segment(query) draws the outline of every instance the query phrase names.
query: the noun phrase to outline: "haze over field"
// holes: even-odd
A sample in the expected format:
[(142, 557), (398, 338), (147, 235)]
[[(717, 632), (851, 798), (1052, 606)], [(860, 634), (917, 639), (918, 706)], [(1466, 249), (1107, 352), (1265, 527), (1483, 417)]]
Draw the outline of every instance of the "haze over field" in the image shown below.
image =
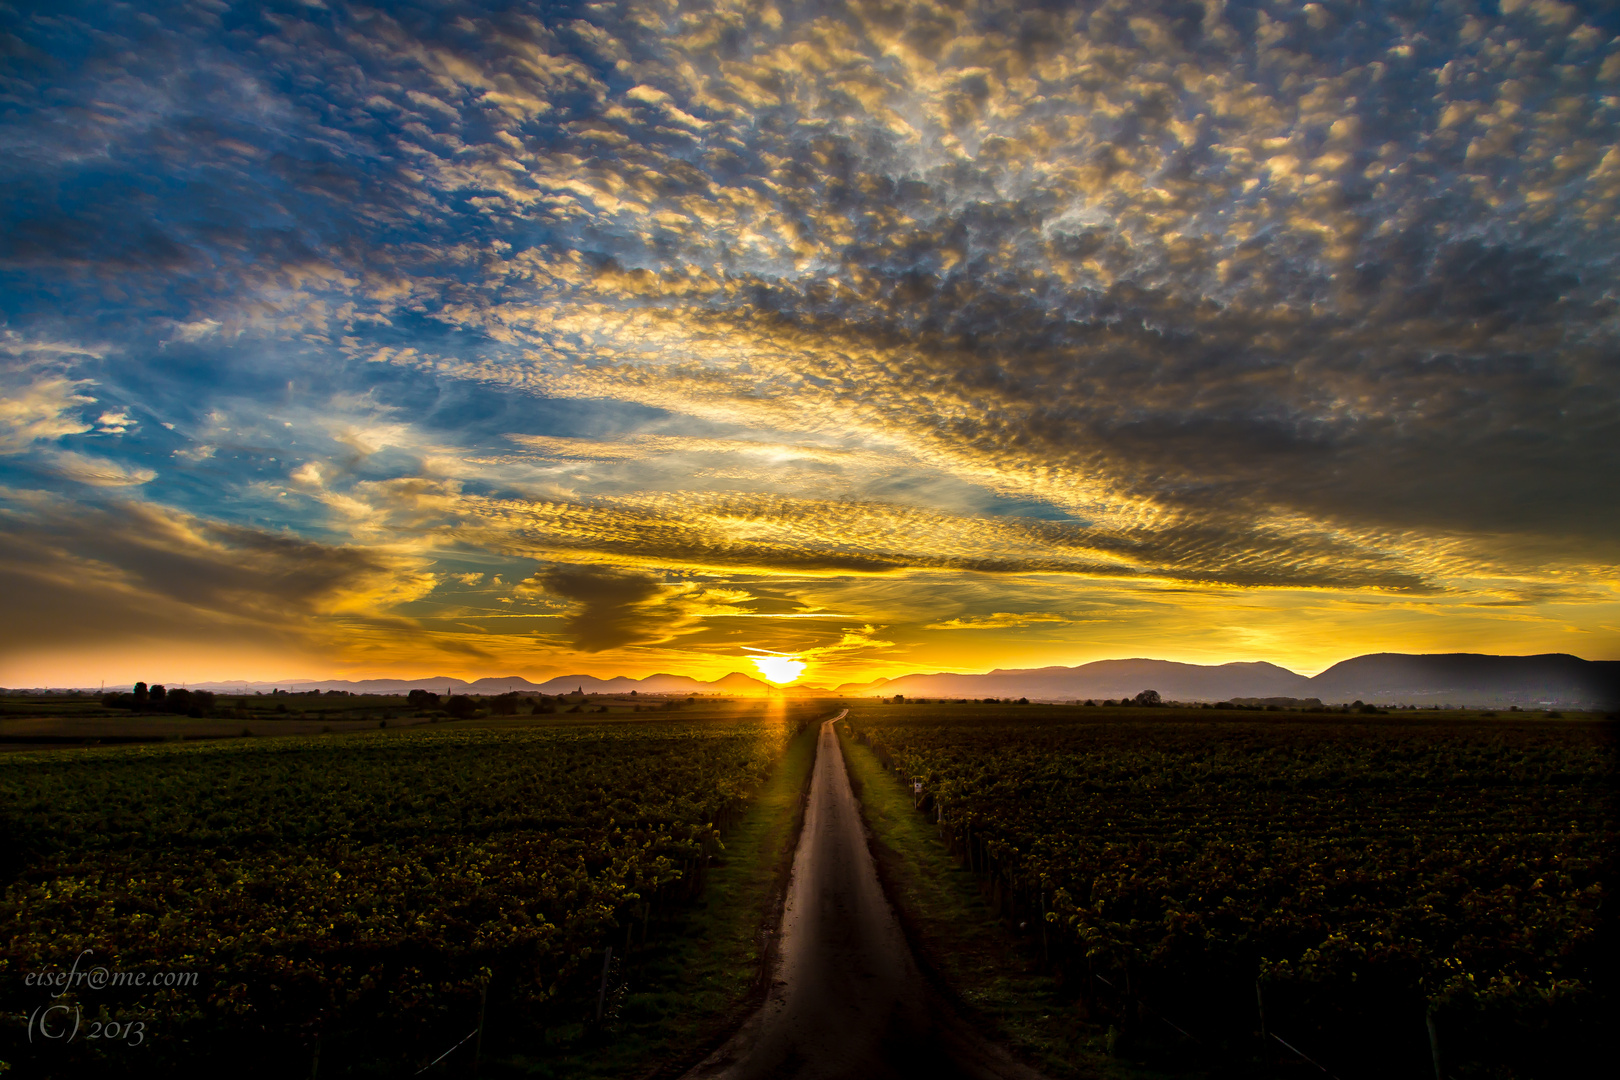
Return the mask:
[(1620, 11), (1598, 2), (904, 4), (626, 3), (152, 3), (62, 4), (0, 16), (0, 318), (0, 686), (318, 678), (677, 675), (708, 681), (738, 670), (832, 687), (919, 672), (1021, 669), (1138, 656), (1201, 664), (1267, 660), (1307, 677), (1360, 652), (1620, 655), (1620, 308)]

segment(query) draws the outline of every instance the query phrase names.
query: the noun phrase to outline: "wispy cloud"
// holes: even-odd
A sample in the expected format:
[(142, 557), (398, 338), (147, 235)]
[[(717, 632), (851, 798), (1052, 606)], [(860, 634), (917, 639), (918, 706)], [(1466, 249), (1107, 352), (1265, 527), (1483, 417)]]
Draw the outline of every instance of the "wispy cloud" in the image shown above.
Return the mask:
[(1013, 613), (996, 612), (986, 615), (955, 618), (941, 622), (929, 624), (923, 628), (930, 630), (999, 630), (1026, 627), (1041, 624), (1053, 624), (1066, 625), (1078, 621), (1057, 613), (1045, 612)]
[(124, 487), (148, 483), (158, 475), (155, 471), (147, 468), (131, 467), (105, 458), (62, 450), (49, 457), (50, 466), (58, 475), (81, 484), (97, 487)]
[[(89, 354), (84, 350), (58, 342), (33, 340), (9, 331), (0, 336), (0, 454), (18, 454), (40, 443), (90, 431), (96, 426), (86, 418), (86, 411), (97, 399), (86, 392), (93, 382), (73, 376), (66, 362)], [(103, 416), (103, 425), (112, 414)]]

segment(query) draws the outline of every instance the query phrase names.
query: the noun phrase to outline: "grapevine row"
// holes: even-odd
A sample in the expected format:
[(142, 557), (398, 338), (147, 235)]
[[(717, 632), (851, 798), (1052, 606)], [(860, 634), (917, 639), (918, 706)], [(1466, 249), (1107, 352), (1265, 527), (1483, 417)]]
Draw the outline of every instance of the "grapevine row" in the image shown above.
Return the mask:
[(1408, 726), (1301, 723), (1086, 722), (874, 710), (852, 717), (855, 732), (897, 774), (923, 783), (923, 805), (952, 849), (983, 879), (989, 901), (1015, 924), (1031, 925), (1045, 956), (1102, 1016), (1125, 1025), (1156, 1014), (1211, 1045), (1242, 1046), (1267, 1021), (1348, 1066), (1431, 1068), (1425, 1018), (1439, 1016), (1458, 1077), (1487, 1059), (1526, 1075), (1556, 1074), (1557, 1051), (1589, 1037), (1601, 978), (1597, 929), (1608, 892), (1602, 868), (1615, 838), (1612, 756), (1601, 728), (1576, 726)]

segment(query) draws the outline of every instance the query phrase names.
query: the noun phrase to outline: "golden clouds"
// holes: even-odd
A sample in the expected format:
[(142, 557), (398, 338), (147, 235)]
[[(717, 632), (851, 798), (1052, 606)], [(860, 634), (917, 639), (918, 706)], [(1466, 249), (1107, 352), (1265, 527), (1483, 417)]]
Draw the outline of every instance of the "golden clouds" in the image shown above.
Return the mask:
[(399, 633), (409, 625), (385, 616), (392, 608), (425, 595), (436, 583), (418, 558), (380, 546), (333, 546), (193, 516), (149, 504), (121, 503), (92, 508), (44, 495), (12, 493), (16, 505), (6, 514), (7, 534), (0, 556), (0, 572), (14, 616), (7, 624), (5, 650), (19, 652), (66, 646), (86, 648), (128, 638), (136, 626), (145, 640), (302, 648), (324, 641), (343, 649), (334, 618), (382, 616)]
[(927, 624), (923, 629), (932, 630), (953, 630), (996, 631), (1045, 624), (1066, 625), (1075, 621), (1061, 614), (1050, 612), (1013, 613), (1005, 612), (995, 612), (985, 615), (959, 617), (941, 622)]
[(996, 574), (1050, 574), (1246, 585), (1282, 585), (1422, 591), (1434, 588), (1430, 577), (1441, 565), (1433, 552), (1420, 558), (1399, 554), (1405, 545), (1395, 538), (1330, 531), (1303, 521), (1277, 521), (1239, 533), (1221, 518), (1158, 520), (1123, 529), (1026, 518), (962, 516), (905, 505), (787, 498), (765, 494), (708, 496), (672, 493), (563, 502), (501, 501), (462, 496), (453, 501), (456, 538), (507, 553), (567, 562), (734, 574), (861, 575), (930, 570), (952, 570)]
[(748, 613), (737, 605), (752, 599), (746, 591), (697, 584), (689, 581), (669, 582), (651, 574), (597, 565), (555, 565), (520, 584), (518, 591), (561, 598), (573, 607), (563, 626), (576, 647), (589, 654), (624, 646), (665, 643), (692, 629), (698, 619)]
[(89, 380), (72, 376), (65, 363), (73, 358), (97, 355), (92, 351), (66, 343), (30, 338), (8, 330), (0, 334), (0, 454), (19, 454), (40, 443), (91, 431), (96, 426), (83, 415), (98, 400), (86, 392), (93, 384)]
[(80, 392), (85, 382), (59, 374), (40, 374), (23, 385), (8, 387), (0, 401), (0, 453), (16, 453), (25, 450), (36, 442), (89, 431), (93, 426), (79, 415), (83, 407), (94, 403), (95, 399)]

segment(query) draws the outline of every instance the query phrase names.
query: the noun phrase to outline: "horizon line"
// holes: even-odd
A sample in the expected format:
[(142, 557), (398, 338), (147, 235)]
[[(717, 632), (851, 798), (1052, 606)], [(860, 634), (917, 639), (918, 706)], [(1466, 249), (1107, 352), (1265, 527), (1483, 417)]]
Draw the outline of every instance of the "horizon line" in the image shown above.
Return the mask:
[[(707, 686), (738, 676), (777, 689), (802, 688), (835, 690), (838, 686), (865, 685), (883, 681), (891, 682), (913, 676), (958, 676), (969, 677), (1057, 670), (1077, 670), (1098, 664), (1137, 661), (1174, 664), (1212, 670), (1236, 664), (1265, 664), (1310, 680), (1347, 661), (1373, 656), (1443, 657), (1448, 656), (1473, 656), (1520, 659), (1564, 656), (1587, 663), (1615, 663), (1620, 661), (1584, 657), (1568, 652), (1519, 653), (1439, 652), (1393, 652), (1388, 650), (1351, 655), (1309, 674), (1269, 660), (1237, 660), (1203, 663), (1138, 655), (1104, 658), (1071, 665), (1049, 664), (1026, 668), (997, 667), (981, 670), (911, 670), (898, 674), (843, 680), (828, 688), (815, 682), (778, 684), (736, 669), (711, 679), (664, 670), (641, 676), (624, 675), (601, 676), (578, 671), (540, 678), (517, 674), (466, 676), (436, 675), (426, 677), (382, 675), (360, 676), (307, 676), (286, 679), (220, 678), (161, 679), (144, 681), (164, 683), (289, 687), (316, 683), (417, 682), (429, 688), (436, 683), (474, 683), (521, 680), (533, 686), (574, 679), (588, 679), (603, 682), (617, 681), (642, 682), (658, 677), (685, 678)], [(98, 679), (98, 685), (38, 684), (28, 688), (102, 692), (108, 681)], [(24, 689), (19, 686), (0, 689)]]

